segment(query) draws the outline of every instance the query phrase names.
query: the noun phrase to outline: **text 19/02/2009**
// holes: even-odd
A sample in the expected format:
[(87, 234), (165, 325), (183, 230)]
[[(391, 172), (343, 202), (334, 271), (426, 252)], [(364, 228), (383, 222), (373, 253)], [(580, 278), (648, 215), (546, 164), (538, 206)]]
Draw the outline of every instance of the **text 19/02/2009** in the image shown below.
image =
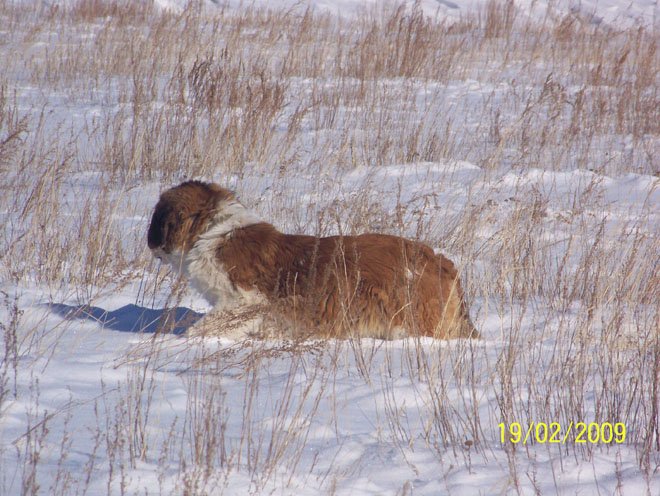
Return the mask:
[(595, 422), (575, 422), (571, 421), (566, 427), (558, 422), (547, 423), (543, 422), (531, 422), (525, 428), (520, 422), (513, 422), (509, 424), (503, 423), (498, 424), (500, 432), (500, 440), (502, 444), (509, 442), (513, 444), (526, 444), (531, 443), (546, 444), (564, 444), (569, 443), (584, 444), (588, 443), (593, 444), (601, 443), (606, 444), (620, 444), (625, 442), (626, 436), (626, 425), (621, 422), (612, 423), (608, 422), (599, 423)]

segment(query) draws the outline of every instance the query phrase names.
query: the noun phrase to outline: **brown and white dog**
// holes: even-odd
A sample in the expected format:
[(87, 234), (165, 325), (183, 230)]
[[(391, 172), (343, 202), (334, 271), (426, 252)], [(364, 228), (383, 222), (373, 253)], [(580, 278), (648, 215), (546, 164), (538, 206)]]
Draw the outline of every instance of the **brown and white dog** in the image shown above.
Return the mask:
[(154, 255), (181, 271), (198, 291), (219, 311), (233, 309), (245, 305), (264, 303), (284, 317), (302, 336), (335, 337), (376, 337), (388, 339), (405, 336), (429, 336), (442, 339), (480, 337), (470, 320), (457, 272), (452, 262), (421, 243), (390, 235), (376, 234), (322, 237), (284, 234), (246, 209), (232, 192), (217, 185), (189, 180), (164, 192), (155, 207), (148, 233), (148, 245)]

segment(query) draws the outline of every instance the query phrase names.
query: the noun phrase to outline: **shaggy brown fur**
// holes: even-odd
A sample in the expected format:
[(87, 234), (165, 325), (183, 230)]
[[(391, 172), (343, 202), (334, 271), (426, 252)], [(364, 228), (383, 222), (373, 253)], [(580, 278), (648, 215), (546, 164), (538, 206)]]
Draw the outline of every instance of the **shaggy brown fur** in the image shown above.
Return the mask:
[[(316, 336), (342, 337), (350, 334), (388, 338), (410, 335), (430, 336), (437, 338), (478, 338), (479, 334), (471, 323), (457, 272), (452, 262), (421, 243), (394, 236), (378, 234), (323, 237), (284, 234), (245, 211), (232, 193), (216, 185), (197, 182), (187, 182), (163, 193), (154, 212), (147, 240), (155, 255), (166, 257), (176, 251), (184, 271), (203, 292), (220, 294), (219, 299), (259, 294), (296, 326)], [(204, 269), (195, 264), (207, 255), (213, 262), (213, 269)], [(229, 302), (217, 301), (219, 306)]]

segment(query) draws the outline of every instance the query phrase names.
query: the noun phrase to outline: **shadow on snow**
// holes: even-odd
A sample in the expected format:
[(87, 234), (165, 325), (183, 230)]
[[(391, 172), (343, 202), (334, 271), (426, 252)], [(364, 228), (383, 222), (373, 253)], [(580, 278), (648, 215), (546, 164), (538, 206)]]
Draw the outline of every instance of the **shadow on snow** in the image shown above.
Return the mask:
[(142, 333), (172, 333), (176, 335), (182, 334), (204, 315), (184, 307), (179, 307), (172, 309), (151, 309), (131, 304), (122, 307), (112, 311), (108, 311), (98, 307), (84, 305), (78, 306), (54, 303), (48, 305), (52, 312), (68, 320), (76, 319), (93, 321), (105, 328), (121, 332)]

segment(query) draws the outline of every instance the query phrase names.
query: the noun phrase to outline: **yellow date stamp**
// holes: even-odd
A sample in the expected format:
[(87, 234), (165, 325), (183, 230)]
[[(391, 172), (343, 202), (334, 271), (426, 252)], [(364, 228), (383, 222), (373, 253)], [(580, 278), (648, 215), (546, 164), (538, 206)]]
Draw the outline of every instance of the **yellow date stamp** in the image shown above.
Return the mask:
[(518, 422), (504, 423), (498, 424), (501, 443), (524, 444), (532, 443), (545, 444), (564, 444), (568, 443), (583, 444), (596, 444), (600, 443), (607, 444), (621, 444), (625, 442), (626, 436), (626, 427), (624, 423), (620, 422), (613, 423), (609, 422), (575, 422), (571, 421), (568, 425), (564, 426), (558, 422), (532, 422), (525, 426)]

